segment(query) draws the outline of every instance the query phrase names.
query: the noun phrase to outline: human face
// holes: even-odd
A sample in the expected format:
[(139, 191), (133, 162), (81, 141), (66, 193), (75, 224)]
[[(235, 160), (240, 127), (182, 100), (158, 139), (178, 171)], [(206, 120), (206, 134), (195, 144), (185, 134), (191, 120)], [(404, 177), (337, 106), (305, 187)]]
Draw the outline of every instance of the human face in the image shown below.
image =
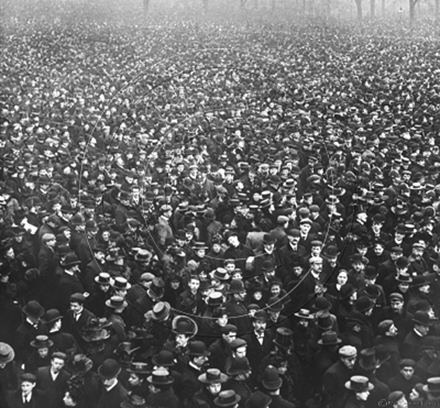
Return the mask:
[(400, 372), (405, 379), (409, 381), (413, 376), (414, 374), (414, 368), (410, 366), (404, 366), (400, 371)]
[(28, 381), (23, 381), (21, 384), (21, 388), (23, 395), (27, 396), (28, 395), (31, 393), (36, 384)]
[(83, 309), (83, 305), (79, 303), (75, 302), (71, 302), (70, 304), (70, 308), (73, 312), (74, 314), (78, 314), (82, 312)]
[(39, 356), (42, 358), (46, 358), (48, 356), (49, 352), (49, 348), (39, 348), (38, 351)]
[(314, 262), (313, 262), (311, 266), (313, 272), (317, 273), (321, 273), (323, 265), (322, 260), (318, 260)]
[(389, 337), (393, 337), (397, 336), (398, 332), (398, 331), (397, 327), (393, 324), (393, 326), (392, 324), (388, 330), (387, 334)]
[(192, 292), (194, 293), (199, 289), (200, 285), (200, 281), (196, 279), (191, 279), (188, 285), (191, 291)]
[(246, 357), (247, 348), (246, 346), (242, 346), (242, 347), (237, 348), (235, 352), (235, 356), (238, 358), (242, 358)]
[(141, 381), (140, 382), (140, 378), (134, 373), (130, 373), (130, 375), (128, 379), (129, 384), (133, 387), (139, 385)]
[(63, 359), (57, 358), (53, 358), (51, 362), (51, 364), (53, 372), (57, 373), (61, 371), (61, 370), (64, 366), (65, 363)]
[(281, 291), (281, 287), (278, 285), (273, 285), (271, 288), (271, 295), (275, 297), (278, 297), (280, 295)]
[(420, 395), (418, 391), (414, 388), (413, 388), (410, 393), (409, 398), (411, 401), (415, 401), (419, 399), (420, 397)]
[(222, 384), (220, 383), (212, 383), (207, 386), (208, 391), (213, 395), (218, 395), (221, 390), (222, 386)]
[(202, 367), (208, 360), (208, 357), (206, 356), (198, 356), (193, 359), (194, 365), (195, 363), (198, 367)]
[(266, 328), (267, 324), (267, 322), (263, 320), (255, 320), (253, 323), (253, 324), (255, 331), (259, 332), (263, 332)]
[(415, 326), (416, 330), (417, 330), (424, 336), (428, 335), (429, 330), (429, 326), (421, 325), (418, 324)]
[(390, 305), (393, 311), (397, 313), (401, 311), (403, 308), (404, 302), (398, 299), (392, 299)]
[(228, 316), (225, 314), (223, 315), (219, 317), (218, 317), (217, 321), (218, 325), (222, 327), (226, 326), (226, 325), (228, 322)]
[(235, 332), (229, 332), (231, 333), (226, 333), (222, 335), (223, 339), (229, 344), (230, 344), (236, 339), (237, 335), (237, 333)]
[(184, 334), (177, 334), (176, 337), (176, 345), (181, 347), (185, 347), (187, 345), (189, 338)]
[(343, 271), (339, 273), (337, 277), (337, 283), (342, 286), (343, 285), (348, 282), (348, 277), (347, 272)]
[(344, 365), (350, 370), (352, 370), (353, 369), (356, 362), (357, 356), (355, 355), (356, 356), (346, 357), (341, 357), (341, 360)]

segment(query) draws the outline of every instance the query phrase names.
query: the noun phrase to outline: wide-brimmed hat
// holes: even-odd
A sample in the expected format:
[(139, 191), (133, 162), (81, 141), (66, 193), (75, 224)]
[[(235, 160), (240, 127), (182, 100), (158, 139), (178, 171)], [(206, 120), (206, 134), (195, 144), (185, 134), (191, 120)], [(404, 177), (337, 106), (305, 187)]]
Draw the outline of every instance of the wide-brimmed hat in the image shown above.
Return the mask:
[(105, 340), (109, 338), (110, 334), (106, 328), (110, 327), (111, 323), (107, 319), (103, 319), (91, 318), (83, 329), (82, 334), (83, 339), (87, 342), (95, 342)]
[(24, 313), (28, 316), (34, 319), (38, 319), (42, 318), (45, 312), (44, 308), (40, 305), (40, 303), (34, 300), (30, 300), (22, 309), (23, 313)]
[(280, 388), (282, 384), (282, 380), (279, 376), (278, 369), (271, 365), (270, 365), (265, 368), (263, 375), (262, 384), (265, 389), (270, 390), (276, 390)]
[(180, 315), (175, 317), (172, 321), (172, 332), (175, 334), (185, 334), (191, 338), (195, 336), (198, 332), (198, 328), (197, 324), (194, 320), (187, 316)]
[(111, 278), (110, 281), (111, 286), (116, 290), (127, 290), (131, 288), (131, 284), (128, 282), (126, 278), (122, 277), (117, 277), (115, 278)]
[(338, 338), (338, 336), (336, 332), (332, 331), (326, 331), (321, 334), (321, 339), (318, 340), (317, 343), (322, 346), (327, 346), (336, 345), (342, 343), (342, 340)]
[(140, 396), (132, 394), (128, 397), (128, 400), (121, 403), (120, 406), (122, 408), (147, 408), (146, 402), (145, 399)]
[(364, 376), (352, 376), (349, 381), (345, 382), (345, 387), (350, 390), (361, 393), (361, 392), (370, 391), (374, 388), (374, 384), (370, 383), (368, 378)]
[(155, 304), (152, 310), (152, 312), (151, 316), (153, 320), (160, 321), (164, 320), (169, 316), (170, 316), (171, 309), (171, 305), (167, 302), (163, 301), (165, 302), (160, 301)]
[(143, 362), (131, 362), (129, 367), (127, 368), (127, 372), (138, 374), (151, 374), (152, 371), (150, 366), (147, 363)]
[(6, 364), (14, 360), (15, 356), (15, 353), (13, 349), (9, 344), (2, 342), (0, 342), (0, 364)]
[(163, 367), (161, 367), (153, 371), (151, 376), (147, 377), (147, 381), (154, 385), (169, 385), (173, 383), (174, 382), (174, 378), (170, 375), (168, 370)]
[(38, 349), (43, 348), (48, 348), (52, 347), (54, 343), (45, 335), (38, 335), (30, 344), (31, 346)]
[(230, 279), (230, 276), (226, 269), (221, 267), (218, 267), (212, 274), (212, 278), (215, 279), (222, 281), (226, 281)]
[(111, 298), (105, 301), (105, 305), (110, 308), (115, 309), (122, 309), (127, 307), (129, 305), (128, 304), (124, 299), (123, 297), (119, 296), (112, 296)]
[(235, 391), (231, 390), (224, 390), (226, 391), (221, 391), (218, 395), (214, 400), (214, 404), (220, 407), (227, 407), (234, 406), (241, 400), (241, 396), (235, 393)]
[(427, 379), (427, 384), (423, 386), (423, 391), (427, 392), (428, 393), (440, 394), (440, 377), (432, 377)]
[(314, 317), (308, 309), (300, 309), (298, 312), (294, 313), (294, 316), (299, 318), (302, 319), (313, 320)]
[(110, 274), (109, 274), (105, 272), (102, 272), (98, 274), (94, 279), (95, 282), (101, 285), (110, 285)]
[(213, 368), (206, 370), (206, 373), (200, 375), (198, 378), (199, 381), (205, 384), (219, 383), (223, 383), (227, 381), (228, 380), (228, 376), (227, 375), (222, 373), (219, 369)]
[(106, 359), (98, 368), (98, 375), (103, 379), (110, 379), (114, 378), (118, 376), (121, 370), (121, 366), (120, 365), (116, 360), (112, 359)]
[(85, 355), (83, 354), (76, 354), (73, 359), (69, 366), (72, 372), (79, 373), (84, 373), (90, 371), (93, 367), (93, 361)]

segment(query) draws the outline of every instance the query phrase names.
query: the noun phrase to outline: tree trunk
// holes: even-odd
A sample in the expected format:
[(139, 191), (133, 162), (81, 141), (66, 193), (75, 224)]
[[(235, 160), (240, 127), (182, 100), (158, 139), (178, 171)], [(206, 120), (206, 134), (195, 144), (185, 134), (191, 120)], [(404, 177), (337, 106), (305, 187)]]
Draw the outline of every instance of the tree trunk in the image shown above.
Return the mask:
[(440, 8), (440, 0), (435, 0), (435, 21), (437, 22), (439, 20)]
[(272, 0), (272, 6), (271, 7), (272, 11), (274, 11), (276, 6), (276, 0)]
[(362, 0), (355, 0), (357, 9), (357, 18), (359, 22), (361, 22), (363, 17), (362, 8)]
[(414, 22), (415, 18), (415, 8), (417, 0), (409, 0), (409, 15), (410, 23), (409, 21), (410, 27), (413, 27)]
[(149, 9), (149, 4), (150, 0), (143, 0), (143, 9), (145, 14), (147, 14)]
[(370, 0), (370, 10), (371, 18), (374, 18), (375, 16), (375, 0)]

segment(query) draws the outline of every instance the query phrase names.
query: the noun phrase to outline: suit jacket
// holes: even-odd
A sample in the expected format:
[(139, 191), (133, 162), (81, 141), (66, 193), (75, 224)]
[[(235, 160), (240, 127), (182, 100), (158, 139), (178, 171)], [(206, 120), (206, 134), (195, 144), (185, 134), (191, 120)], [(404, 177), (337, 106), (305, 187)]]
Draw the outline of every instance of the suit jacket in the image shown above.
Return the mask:
[(47, 334), (47, 330), (44, 325), (40, 324), (36, 328), (28, 323), (25, 319), (15, 332), (14, 341), (14, 350), (16, 350), (16, 361), (21, 362), (25, 362), (31, 354), (34, 349), (30, 345), (31, 341), (35, 340), (36, 336), (39, 335)]
[(47, 408), (46, 401), (44, 395), (41, 391), (34, 388), (32, 392), (32, 397), (29, 404), (24, 405), (22, 396), (21, 387), (17, 390), (9, 393), (7, 397), (8, 408)]
[(264, 333), (263, 342), (262, 346), (259, 342), (254, 331), (241, 337), (248, 343), (248, 349), (247, 356), (253, 372), (256, 374), (259, 366), (264, 357), (269, 354), (272, 349), (273, 336), (270, 330), (265, 329)]
[(104, 389), (102, 391), (96, 408), (120, 408), (120, 404), (128, 399), (128, 393), (126, 389), (122, 386), (120, 382), (112, 389), (112, 390), (108, 392)]
[(36, 388), (40, 390), (44, 393), (46, 401), (47, 408), (55, 408), (59, 406), (62, 402), (65, 390), (66, 382), (70, 378), (70, 374), (62, 368), (55, 381), (52, 378), (50, 371), (50, 367), (42, 367), (38, 369), (36, 377), (37, 377), (37, 384)]
[(337, 406), (337, 402), (340, 401), (341, 396), (345, 394), (346, 391), (345, 384), (350, 378), (353, 375), (352, 370), (350, 370), (343, 364), (341, 360), (339, 360), (329, 368), (325, 373), (323, 379), (323, 391), (325, 394), (327, 402), (329, 402), (331, 407)]
[(290, 402), (285, 399), (280, 395), (270, 395), (270, 396), (272, 399), (272, 401), (270, 405), (270, 408), (295, 408), (296, 406), (294, 403)]
[(80, 348), (84, 350), (87, 348), (87, 344), (84, 340), (82, 336), (82, 331), (87, 324), (90, 319), (96, 317), (93, 313), (86, 309), (84, 309), (78, 321), (76, 321), (71, 310), (68, 310), (65, 315), (63, 322), (63, 331), (70, 333), (74, 337)]
[(57, 294), (58, 298), (58, 308), (60, 313), (64, 315), (69, 308), (69, 302), (70, 296), (74, 293), (84, 293), (84, 288), (77, 275), (70, 275), (64, 272), (61, 277), (59, 282)]
[(209, 350), (211, 354), (209, 358), (211, 368), (212, 367), (217, 368), (223, 372), (225, 372), (226, 364), (228, 359), (232, 357), (232, 351), (230, 347), (222, 337), (214, 342), (209, 346)]

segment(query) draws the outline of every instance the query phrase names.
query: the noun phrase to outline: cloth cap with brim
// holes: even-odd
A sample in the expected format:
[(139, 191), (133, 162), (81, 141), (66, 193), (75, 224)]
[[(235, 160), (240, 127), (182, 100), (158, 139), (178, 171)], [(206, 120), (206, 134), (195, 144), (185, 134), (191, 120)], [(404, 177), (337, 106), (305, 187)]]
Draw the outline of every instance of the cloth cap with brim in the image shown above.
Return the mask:
[(38, 319), (42, 318), (45, 312), (44, 308), (37, 301), (33, 300), (31, 300), (22, 309), (23, 313), (32, 318), (37, 319)]
[(281, 386), (283, 381), (282, 380), (279, 376), (278, 369), (273, 366), (269, 365), (264, 369), (262, 384), (264, 388), (271, 391), (278, 390)]
[(350, 390), (360, 393), (367, 391), (371, 391), (374, 387), (374, 385), (370, 383), (368, 378), (363, 376), (352, 376), (349, 381), (345, 382), (345, 387)]
[(161, 367), (153, 371), (151, 376), (147, 377), (147, 381), (154, 385), (162, 386), (171, 384), (174, 382), (174, 378), (170, 375), (168, 370), (165, 368)]
[(357, 350), (354, 346), (348, 345), (344, 345), (346, 346), (341, 347), (338, 352), (341, 357), (353, 357), (357, 355)]
[(220, 369), (212, 368), (207, 370), (204, 374), (201, 374), (198, 378), (199, 381), (205, 384), (219, 383), (223, 383), (227, 381), (228, 380), (228, 376), (222, 373), (221, 373)]
[(231, 390), (224, 390), (226, 391), (221, 391), (218, 395), (214, 400), (214, 404), (217, 406), (222, 407), (233, 407), (237, 404), (238, 404), (241, 399), (241, 396), (235, 393), (235, 391)]
[(85, 296), (81, 293), (75, 293), (70, 296), (69, 301), (71, 303), (77, 303), (84, 304), (86, 300)]
[(0, 342), (0, 364), (6, 364), (14, 360), (15, 354), (14, 350), (13, 349), (9, 344), (2, 342)]
[(118, 376), (121, 370), (121, 368), (119, 364), (116, 360), (112, 359), (107, 359), (99, 366), (98, 371), (98, 375), (103, 379), (110, 379), (114, 378)]
[(22, 373), (20, 377), (21, 382), (25, 382), (36, 383), (37, 378), (36, 377), (34, 374), (30, 373)]

